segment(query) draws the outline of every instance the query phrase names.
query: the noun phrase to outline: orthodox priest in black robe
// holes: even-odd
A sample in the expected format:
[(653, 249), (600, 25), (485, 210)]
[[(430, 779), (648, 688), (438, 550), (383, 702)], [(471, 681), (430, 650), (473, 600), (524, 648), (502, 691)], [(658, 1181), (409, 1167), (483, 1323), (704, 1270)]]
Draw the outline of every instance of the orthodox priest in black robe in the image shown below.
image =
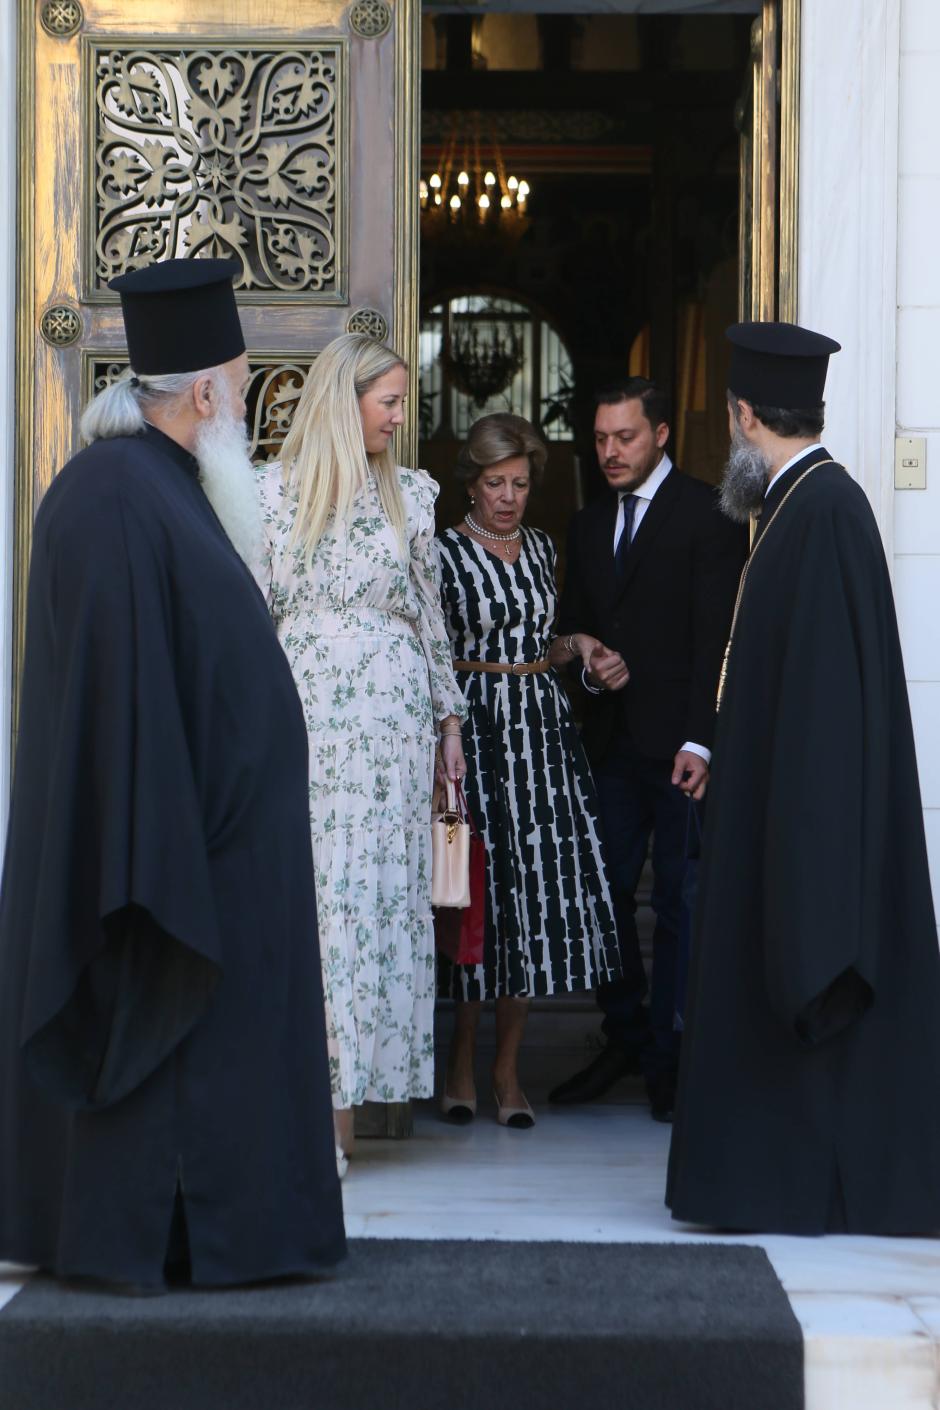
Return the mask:
[(863, 491), (820, 443), (827, 358), (839, 345), (791, 325), (746, 324), (733, 327), (730, 390), (733, 443), (721, 498), (733, 518), (760, 509), (755, 541), (743, 580), (721, 696), (694, 931), (690, 994), (666, 1197), (674, 1218), (733, 1229), (793, 1233), (913, 1234), (940, 1231), (940, 964), (909, 707), (890, 582), (877, 526)]
[(88, 409), (82, 427), (93, 442), (60, 471), (39, 508), (34, 529), (15, 779), (0, 905), (0, 1258), (70, 1274), (159, 1287), (168, 1268), (206, 1286), (315, 1272), (343, 1257), (344, 1235), (333, 1139), (307, 800), (306, 731), (291, 673), (248, 567), (234, 546), (250, 551), (251, 508), (242, 394), (248, 368), (227, 261), (170, 261), (119, 279), (132, 371)]

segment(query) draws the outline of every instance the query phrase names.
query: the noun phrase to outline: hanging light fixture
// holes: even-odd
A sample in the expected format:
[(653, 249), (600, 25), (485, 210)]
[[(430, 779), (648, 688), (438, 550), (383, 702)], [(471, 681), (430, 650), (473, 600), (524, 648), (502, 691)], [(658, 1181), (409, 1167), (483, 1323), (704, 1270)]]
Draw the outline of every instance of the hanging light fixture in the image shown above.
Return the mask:
[(448, 380), (479, 409), (506, 390), (524, 364), (524, 343), (519, 330), (511, 326), (505, 329), (494, 327), (483, 333), (476, 326), (457, 323), (441, 350), (439, 360)]
[(479, 115), (474, 114), (470, 134), (452, 130), (436, 168), (419, 182), (420, 206), (432, 230), (442, 220), (445, 227), (461, 222), (471, 222), (478, 228), (490, 225), (518, 235), (527, 222), (531, 187), (528, 181), (507, 173), (498, 142), (492, 138), (487, 149), (492, 164), (485, 167), (481, 160)]

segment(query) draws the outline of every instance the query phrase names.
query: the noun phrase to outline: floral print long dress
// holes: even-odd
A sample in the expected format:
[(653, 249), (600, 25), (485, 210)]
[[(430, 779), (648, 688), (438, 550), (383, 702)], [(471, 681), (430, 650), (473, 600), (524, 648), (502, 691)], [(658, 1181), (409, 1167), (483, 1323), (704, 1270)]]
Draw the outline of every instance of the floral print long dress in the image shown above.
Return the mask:
[(430, 889), (430, 818), (436, 719), (467, 713), (454, 676), (440, 602), (439, 570), (433, 543), (436, 483), (422, 471), (399, 470), (407, 512), (408, 553), (403, 550), (384, 513), (372, 478), (343, 523), (332, 517), (310, 560), (290, 542), (297, 502), (275, 462), (258, 469), (266, 536), (261, 582), (304, 706), (309, 740), (309, 793), (333, 1105), (341, 1109), (369, 1100), (389, 1102), (428, 1096), (433, 1089), (433, 1025), (435, 966)]

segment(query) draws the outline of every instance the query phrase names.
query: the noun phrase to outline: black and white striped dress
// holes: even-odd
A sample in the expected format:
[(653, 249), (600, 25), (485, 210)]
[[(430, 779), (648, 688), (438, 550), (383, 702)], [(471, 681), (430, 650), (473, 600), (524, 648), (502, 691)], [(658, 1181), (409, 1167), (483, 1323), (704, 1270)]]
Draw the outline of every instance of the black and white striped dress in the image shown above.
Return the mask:
[[(601, 852), (594, 787), (567, 700), (552, 672), (524, 675), (458, 672), (470, 715), (464, 726), (468, 803), (487, 843), (488, 897), (483, 965), (455, 968), (455, 985), (466, 1000), (534, 996), (589, 988), (619, 975), (619, 956), (612, 904)], [(519, 559), (513, 564), (499, 559), (464, 534), (450, 528), (438, 537), (445, 621), (455, 659), (512, 663), (545, 658), (556, 611), (555, 550), (544, 532), (524, 528)]]

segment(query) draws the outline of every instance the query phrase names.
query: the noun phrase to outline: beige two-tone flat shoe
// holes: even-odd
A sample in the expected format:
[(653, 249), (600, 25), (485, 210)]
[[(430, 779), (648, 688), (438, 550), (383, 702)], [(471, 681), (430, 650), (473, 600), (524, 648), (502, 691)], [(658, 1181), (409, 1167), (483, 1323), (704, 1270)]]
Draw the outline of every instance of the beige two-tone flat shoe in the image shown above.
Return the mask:
[(441, 1095), (440, 1108), (443, 1117), (454, 1124), (463, 1125), (469, 1124), (475, 1118), (477, 1107), (476, 1098), (452, 1098), (445, 1092)]
[(524, 1099), (524, 1105), (520, 1107), (505, 1106), (501, 1104), (498, 1095), (494, 1090), (494, 1096), (497, 1106), (497, 1120), (500, 1125), (513, 1129), (519, 1130), (530, 1129), (536, 1124), (535, 1115), (528, 1101)]

